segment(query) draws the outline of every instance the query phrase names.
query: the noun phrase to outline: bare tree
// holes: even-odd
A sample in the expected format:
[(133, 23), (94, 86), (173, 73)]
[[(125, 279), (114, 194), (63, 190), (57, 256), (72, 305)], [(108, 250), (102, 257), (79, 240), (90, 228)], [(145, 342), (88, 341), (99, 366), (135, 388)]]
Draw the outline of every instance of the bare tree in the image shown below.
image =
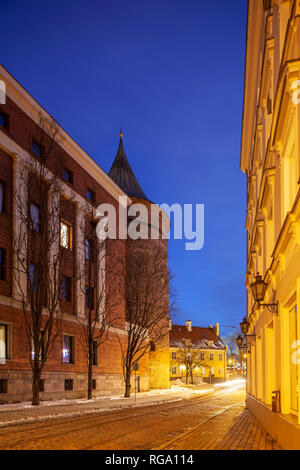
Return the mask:
[(107, 339), (113, 319), (114, 310), (118, 303), (117, 297), (115, 294), (114, 284), (111, 278), (110, 272), (106, 267), (108, 255), (106, 252), (106, 242), (98, 239), (96, 231), (96, 226), (99, 220), (95, 216), (95, 212), (92, 206), (87, 209), (88, 216), (86, 216), (81, 229), (85, 250), (84, 255), (84, 259), (80, 261), (77, 270), (80, 289), (84, 299), (85, 315), (83, 316), (78, 315), (77, 320), (81, 327), (82, 331), (82, 336), (80, 336), (80, 341), (85, 352), (87, 360), (88, 375), (87, 386), (87, 395), (88, 399), (92, 399), (92, 390), (93, 370), (94, 366), (98, 364), (98, 351), (100, 347)]
[(152, 241), (148, 244), (143, 241), (139, 244), (136, 240), (134, 248), (130, 251), (122, 268), (116, 277), (119, 292), (124, 302), (126, 313), (126, 325), (127, 335), (125, 343), (121, 340), (125, 337), (117, 335), (121, 349), (122, 365), (125, 387), (125, 397), (130, 397), (131, 381), (131, 376), (134, 364), (138, 362), (147, 352), (154, 348), (166, 348), (169, 341), (168, 335), (169, 329), (169, 285), (170, 275), (168, 271), (167, 247), (158, 241), (155, 245)]
[(178, 360), (179, 364), (183, 364), (185, 366), (186, 378), (186, 384), (188, 384), (188, 378), (190, 377), (191, 378), (191, 382), (193, 385), (193, 373), (195, 368), (199, 366), (200, 362), (200, 354), (198, 350), (192, 349), (191, 343), (187, 342), (186, 342), (183, 347), (179, 349), (178, 354)]
[(13, 277), (17, 295), (21, 301), (29, 355), (29, 361), (32, 371), (32, 405), (40, 405), (40, 380), (43, 369), (53, 349), (61, 330), (62, 313), (59, 308), (60, 292), (60, 272), (62, 256), (60, 244), (60, 205), (61, 185), (60, 174), (62, 161), (58, 150), (59, 128), (55, 121), (41, 117), (32, 145), (32, 154), (18, 163), (14, 193), (16, 223), (13, 244), (14, 261), (13, 266)]

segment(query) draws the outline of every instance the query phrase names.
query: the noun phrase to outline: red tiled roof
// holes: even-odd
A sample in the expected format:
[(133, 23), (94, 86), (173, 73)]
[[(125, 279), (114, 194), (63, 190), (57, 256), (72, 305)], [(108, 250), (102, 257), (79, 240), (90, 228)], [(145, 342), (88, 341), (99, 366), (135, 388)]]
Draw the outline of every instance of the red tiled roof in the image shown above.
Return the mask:
[[(172, 330), (170, 330), (169, 335), (170, 347), (180, 348), (184, 346), (184, 340), (191, 340), (191, 347), (195, 349), (218, 349), (222, 350), (226, 349), (226, 348), (220, 337), (216, 335), (216, 333), (213, 328), (199, 327), (192, 326), (192, 330), (190, 333), (187, 329), (185, 325), (172, 325)], [(213, 343), (208, 343), (211, 341)]]

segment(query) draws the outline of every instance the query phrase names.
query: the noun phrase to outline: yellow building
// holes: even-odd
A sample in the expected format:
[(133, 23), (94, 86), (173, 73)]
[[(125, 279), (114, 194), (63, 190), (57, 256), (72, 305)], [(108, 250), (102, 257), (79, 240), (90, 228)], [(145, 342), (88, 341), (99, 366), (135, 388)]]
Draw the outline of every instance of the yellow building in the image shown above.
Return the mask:
[[(221, 382), (226, 379), (226, 348), (219, 336), (219, 324), (207, 328), (201, 327), (194, 327), (189, 319), (184, 325), (173, 325), (170, 321), (170, 382), (180, 379), (185, 383), (188, 369), (192, 369), (193, 383), (197, 384), (203, 381), (210, 383)], [(189, 372), (188, 377), (188, 382), (191, 383), (191, 375)]]
[[(297, 340), (300, 340), (300, 178), (300, 104), (300, 0), (249, 0), (248, 13), (244, 101), (241, 150), (241, 170), (247, 174), (247, 213), (246, 218), (247, 240), (247, 261), (246, 276), (247, 300), (247, 315), (245, 322), (247, 333), (247, 405), (274, 438), (285, 448), (300, 449), (300, 365)], [(280, 408), (272, 412), (272, 397), (274, 391), (278, 392)], [(262, 295), (254, 297), (251, 286), (262, 287)]]

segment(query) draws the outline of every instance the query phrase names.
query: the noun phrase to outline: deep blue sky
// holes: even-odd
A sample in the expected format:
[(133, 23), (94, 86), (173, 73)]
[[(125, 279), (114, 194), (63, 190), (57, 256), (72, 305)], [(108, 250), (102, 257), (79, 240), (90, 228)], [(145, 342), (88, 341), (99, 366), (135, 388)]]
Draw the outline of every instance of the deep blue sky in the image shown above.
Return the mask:
[[(175, 274), (181, 314), (178, 323), (190, 318), (194, 324), (205, 325), (218, 321), (222, 324), (238, 324), (245, 309), (244, 275), (245, 267), (245, 179), (239, 168), (240, 135), (242, 111), (246, 10), (246, 0), (217, 0), (209, 2), (198, 0), (106, 0), (80, 1), (76, 0), (28, 1), (12, 1), (1, 4), (1, 33), (5, 41), (1, 48), (1, 62), (8, 70), (96, 161), (105, 171), (109, 170), (118, 146), (118, 132), (122, 127), (126, 153), (142, 187), (149, 198), (157, 203), (205, 203), (205, 246), (200, 252), (184, 251), (184, 241), (169, 241), (170, 267)], [(227, 328), (222, 333), (232, 333)]]

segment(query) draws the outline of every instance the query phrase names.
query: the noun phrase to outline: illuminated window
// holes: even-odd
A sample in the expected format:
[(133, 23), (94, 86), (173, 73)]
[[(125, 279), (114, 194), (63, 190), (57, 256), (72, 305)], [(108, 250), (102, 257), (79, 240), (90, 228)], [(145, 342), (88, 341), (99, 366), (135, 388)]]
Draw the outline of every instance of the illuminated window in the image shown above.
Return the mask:
[(219, 361), (222, 361), (223, 359), (223, 355), (221, 354), (219, 354)]
[(0, 324), (0, 361), (8, 358), (8, 325), (6, 325)]
[(4, 213), (4, 196), (5, 194), (4, 183), (0, 182), (0, 212)]
[(71, 302), (72, 297), (71, 292), (71, 279), (70, 277), (62, 276), (61, 281), (60, 288), (61, 300), (67, 302)]
[(206, 353), (202, 352), (200, 354), (200, 360), (203, 361), (205, 360), (205, 354)]
[(68, 250), (71, 250), (71, 226), (65, 222), (63, 221), (61, 221), (60, 238), (60, 243), (62, 247)]
[(75, 362), (74, 345), (75, 347), (74, 339), (76, 339), (72, 336), (67, 335), (63, 335), (63, 362), (65, 363), (69, 363), (74, 364)]
[(40, 228), (40, 211), (39, 206), (36, 205), (32, 203), (30, 206), (30, 219), (31, 217), (30, 224), (30, 228), (34, 231), (39, 232)]
[(0, 248), (0, 280), (5, 281), (6, 279), (6, 250), (5, 250), (2, 248)]
[(177, 355), (176, 352), (171, 352), (171, 358), (172, 360), (176, 360)]
[(173, 375), (177, 374), (177, 367), (176, 366), (172, 366), (171, 370), (171, 374)]

